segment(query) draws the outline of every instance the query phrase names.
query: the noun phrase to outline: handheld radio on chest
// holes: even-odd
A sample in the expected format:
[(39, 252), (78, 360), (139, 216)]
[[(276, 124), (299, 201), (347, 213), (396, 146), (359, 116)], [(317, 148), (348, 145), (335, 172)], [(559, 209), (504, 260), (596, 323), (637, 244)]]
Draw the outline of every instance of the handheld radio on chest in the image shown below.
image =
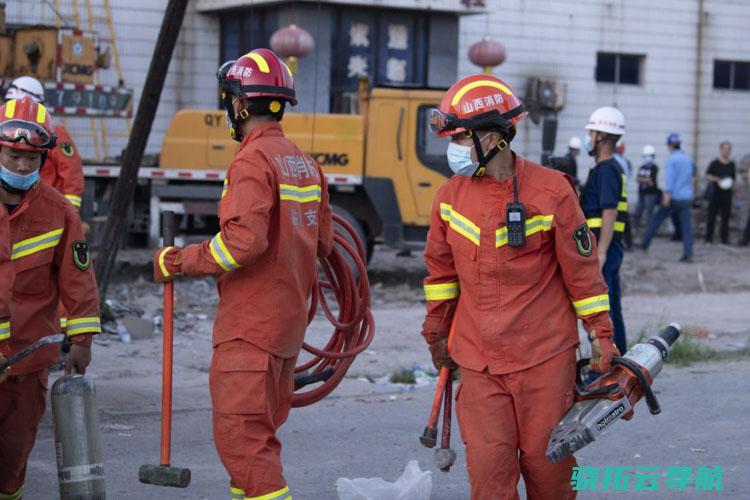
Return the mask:
[(523, 247), (526, 243), (525, 227), (526, 221), (526, 214), (524, 205), (519, 201), (518, 192), (517, 178), (514, 174), (513, 181), (513, 190), (514, 198), (513, 202), (508, 203), (506, 210), (506, 223), (508, 238), (508, 245), (511, 247)]

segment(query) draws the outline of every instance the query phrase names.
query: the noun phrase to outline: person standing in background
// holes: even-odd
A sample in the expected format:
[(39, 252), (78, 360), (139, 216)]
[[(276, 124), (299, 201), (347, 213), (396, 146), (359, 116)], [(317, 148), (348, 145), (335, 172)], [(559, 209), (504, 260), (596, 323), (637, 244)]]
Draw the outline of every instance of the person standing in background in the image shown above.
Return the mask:
[(708, 190), (710, 194), (705, 240), (709, 244), (713, 242), (716, 215), (720, 214), (721, 218), (720, 227), (720, 235), (721, 243), (725, 245), (729, 244), (729, 221), (731, 216), (732, 198), (736, 176), (736, 164), (730, 159), (731, 145), (727, 140), (720, 144), (720, 156), (711, 162), (705, 175), (705, 179), (710, 182)]
[(694, 192), (694, 172), (695, 168), (692, 160), (681, 150), (681, 139), (678, 133), (670, 133), (667, 139), (667, 147), (671, 151), (666, 163), (666, 181), (661, 206), (650, 222), (641, 244), (642, 250), (647, 250), (653, 237), (665, 219), (669, 216), (674, 214), (678, 215), (682, 234), (683, 254), (679, 262), (692, 262), (693, 241), (692, 220), (692, 208)]
[(639, 231), (641, 223), (641, 219), (644, 213), (646, 214), (646, 227), (652, 218), (658, 202), (659, 194), (659, 189), (657, 184), (658, 166), (654, 163), (655, 159), (655, 148), (651, 145), (646, 145), (643, 149), (643, 163), (639, 169), (637, 178), (639, 189), (639, 194), (635, 217), (635, 229)]

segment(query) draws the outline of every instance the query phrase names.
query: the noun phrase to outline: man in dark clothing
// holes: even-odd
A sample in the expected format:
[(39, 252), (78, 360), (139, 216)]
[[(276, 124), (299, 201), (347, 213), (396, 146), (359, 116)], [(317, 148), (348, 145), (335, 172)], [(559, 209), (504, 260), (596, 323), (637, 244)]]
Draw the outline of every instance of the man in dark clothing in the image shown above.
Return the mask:
[(639, 194), (635, 217), (635, 225), (636, 229), (640, 229), (641, 218), (644, 213), (646, 214), (646, 225), (649, 222), (654, 212), (659, 200), (659, 190), (657, 184), (658, 166), (654, 163), (655, 157), (655, 148), (650, 145), (646, 145), (643, 149), (643, 163), (638, 172), (637, 179), (639, 187)]
[(709, 204), (705, 242), (712, 243), (713, 239), (716, 215), (721, 214), (720, 236), (722, 244), (729, 244), (729, 221), (731, 214), (733, 188), (736, 177), (736, 167), (734, 162), (730, 160), (731, 144), (727, 141), (723, 141), (720, 147), (720, 157), (712, 161), (705, 175), (705, 179), (711, 183)]

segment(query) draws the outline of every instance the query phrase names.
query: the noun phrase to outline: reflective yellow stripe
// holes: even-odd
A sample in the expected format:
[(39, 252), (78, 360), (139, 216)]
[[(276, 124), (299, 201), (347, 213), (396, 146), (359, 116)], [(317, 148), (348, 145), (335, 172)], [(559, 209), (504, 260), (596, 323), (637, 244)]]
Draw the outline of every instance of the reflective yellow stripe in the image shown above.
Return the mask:
[(80, 208), (82, 200), (81, 197), (74, 195), (68, 194), (63, 196), (74, 206), (77, 208)]
[[(590, 229), (598, 228), (602, 228), (602, 218), (590, 218), (586, 220), (588, 225)], [(615, 221), (614, 226), (614, 232), (624, 232), (625, 228), (625, 222), (619, 221)]]
[(289, 490), (288, 486), (274, 492), (259, 496), (253, 497), (245, 497), (245, 500), (275, 500), (285, 498), (289, 498), (288, 496)]
[(0, 323), (0, 341), (9, 339), (10, 337), (10, 322), (9, 321)]
[(37, 114), (36, 119), (37, 123), (43, 124), (45, 122), (46, 116), (46, 108), (43, 104), (38, 104)]
[(627, 177), (623, 174), (621, 174), (622, 180), (622, 192), (621, 194), (622, 198), (626, 199), (627, 197)]
[(168, 278), (170, 275), (164, 261), (166, 254), (174, 247), (168, 246), (163, 249), (160, 253), (158, 259), (159, 266), (163, 276)]
[(67, 328), (67, 317), (61, 317), (60, 320), (60, 328), (63, 329), (63, 330)]
[(211, 254), (218, 265), (225, 271), (231, 271), (240, 267), (226, 247), (219, 232), (210, 242), (209, 246)]
[(618, 203), (617, 210), (627, 212), (628, 210), (628, 205), (627, 201), (622, 201)]
[(6, 106), (5, 117), (10, 119), (14, 118), (15, 112), (16, 102), (18, 102), (14, 99), (10, 99), (6, 104)]
[(259, 69), (263, 73), (269, 73), (270, 69), (268, 64), (266, 60), (260, 55), (256, 53), (249, 53), (245, 55), (255, 61)]
[(63, 232), (63, 227), (19, 242), (14, 244), (12, 248), (12, 258), (13, 260), (50, 248), (55, 247), (59, 242)]
[(286, 200), (295, 201), (301, 203), (316, 201), (321, 202), (321, 185), (314, 185), (302, 187), (286, 184), (279, 184), (280, 200)]
[[(0, 493), (0, 500), (16, 500), (20, 499), (23, 495), (23, 487), (22, 487), (14, 493), (8, 494), (6, 494)], [(13, 102), (15, 101), (10, 101)]]
[(478, 246), (480, 245), (480, 228), (470, 220), (456, 211), (452, 209), (451, 205), (444, 203), (440, 203), (440, 214), (442, 219), (449, 222), (450, 228), (465, 237)]
[(67, 324), (67, 336), (72, 336), (85, 333), (101, 333), (100, 317), (83, 317), (81, 318), (68, 319)]
[[(525, 233), (527, 237), (541, 231), (547, 231), (551, 230), (554, 217), (554, 215), (538, 215), (526, 220)], [(503, 227), (496, 230), (496, 248), (506, 245), (508, 242), (507, 227)]]
[(513, 94), (512, 93), (509, 88), (502, 84), (494, 81), (488, 80), (479, 80), (468, 84), (463, 87), (456, 93), (451, 102), (451, 105), (455, 106), (459, 102), (463, 95), (472, 90), (479, 87), (490, 87), (495, 88), (500, 90), (509, 96)]
[(241, 488), (230, 487), (231, 500), (244, 500), (245, 496), (245, 494), (244, 490), (240, 489)]
[(572, 302), (578, 316), (582, 317), (585, 316), (601, 312), (610, 310), (609, 296), (606, 294), (596, 296)]
[(228, 179), (225, 178), (224, 182), (223, 183), (223, 187), (221, 195), (222, 200), (226, 195), (228, 190)]
[(436, 284), (424, 285), (425, 297), (427, 301), (448, 300), (456, 298), (459, 296), (460, 288), (460, 284), (457, 282), (450, 282), (452, 283)]

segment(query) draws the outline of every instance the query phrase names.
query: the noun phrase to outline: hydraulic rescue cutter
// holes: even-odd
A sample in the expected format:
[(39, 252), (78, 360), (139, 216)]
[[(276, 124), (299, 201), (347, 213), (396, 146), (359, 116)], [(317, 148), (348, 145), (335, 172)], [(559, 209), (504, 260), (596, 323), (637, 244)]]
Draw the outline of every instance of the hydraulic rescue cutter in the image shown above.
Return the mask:
[(644, 395), (651, 414), (655, 415), (661, 412), (659, 404), (651, 388), (652, 380), (660, 373), (664, 360), (682, 331), (680, 325), (673, 323), (644, 343), (635, 344), (623, 357), (614, 357), (612, 361), (612, 370), (584, 387), (581, 378), (581, 369), (590, 363), (588, 359), (582, 359), (578, 363), (575, 403), (553, 430), (545, 455), (551, 463), (556, 463), (568, 457), (595, 440), (615, 422), (621, 419), (629, 420), (633, 416), (635, 405)]

